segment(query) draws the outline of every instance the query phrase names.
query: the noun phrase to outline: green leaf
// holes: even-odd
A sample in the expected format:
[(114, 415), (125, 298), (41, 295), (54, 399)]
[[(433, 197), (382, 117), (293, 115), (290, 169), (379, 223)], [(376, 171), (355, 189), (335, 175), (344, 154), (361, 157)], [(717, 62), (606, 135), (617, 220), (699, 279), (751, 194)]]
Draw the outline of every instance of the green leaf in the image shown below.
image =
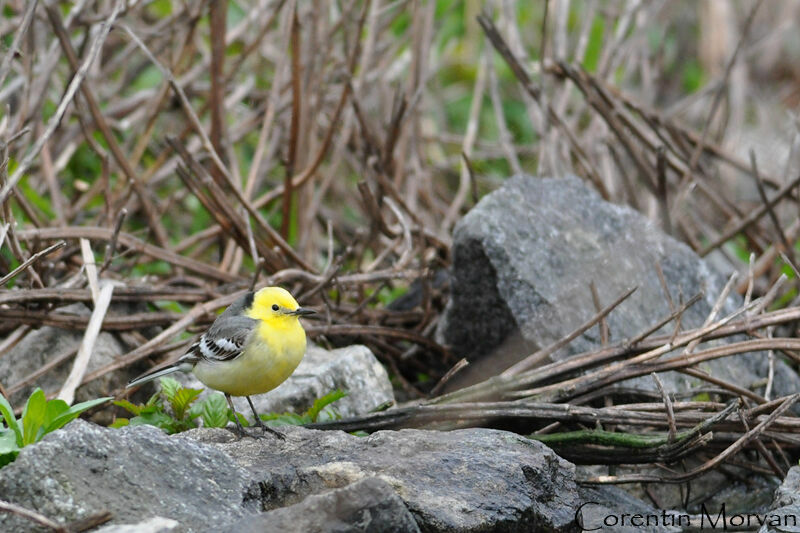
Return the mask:
[(202, 390), (197, 389), (179, 388), (170, 399), (170, 403), (172, 407), (174, 415), (177, 420), (183, 420), (185, 417), (186, 411), (190, 404), (195, 401), (202, 391)]
[(15, 433), (11, 430), (0, 430), (0, 467), (14, 460), (19, 452), (20, 448), (17, 443)]
[(68, 410), (69, 410), (69, 405), (64, 401), (60, 399), (54, 399), (47, 402), (43, 426), (45, 428), (49, 427), (55, 418)]
[(280, 414), (276, 413), (264, 414), (259, 417), (264, 421), (270, 421), (275, 423), (270, 425), (278, 426), (287, 425), (301, 425), (313, 422), (307, 414), (301, 415), (289, 412)]
[(173, 301), (157, 301), (153, 303), (161, 310), (166, 311), (170, 311), (179, 314), (185, 314), (186, 310), (179, 302)]
[(119, 428), (124, 427), (129, 425), (130, 421), (128, 418), (121, 417), (117, 417), (114, 422), (109, 425), (109, 427), (114, 428)]
[(688, 93), (692, 93), (698, 90), (705, 84), (705, 73), (699, 61), (695, 59), (689, 59), (685, 64), (683, 70), (683, 84), (684, 90)]
[(170, 16), (173, 12), (172, 3), (168, 0), (155, 0), (147, 5), (147, 10), (152, 12), (154, 17), (161, 18), (166, 18)]
[(6, 454), (0, 453), (0, 468), (14, 461), (19, 453), (17, 450), (13, 452), (5, 453)]
[(156, 392), (151, 396), (145, 404), (144, 407), (156, 406), (156, 405), (160, 406), (162, 402), (160, 392)]
[(157, 427), (170, 433), (175, 424), (175, 421), (172, 417), (161, 411), (154, 412), (144, 413), (131, 419), (130, 420), (129, 425), (133, 426), (144, 425), (152, 425)]
[(55, 417), (53, 419), (45, 428), (45, 434), (53, 431), (62, 427), (79, 416), (83, 412), (96, 406), (109, 401), (113, 397), (104, 397), (79, 403), (72, 406)]
[(187, 411), (186, 418), (192, 420), (202, 416), (202, 412), (204, 407), (204, 402), (198, 402), (192, 404)]
[(0, 414), (5, 422), (5, 424), (14, 434), (16, 443), (18, 447), (23, 447), (23, 434), (13, 413), (13, 408), (4, 396), (0, 394)]
[(140, 411), (140, 415), (143, 416), (149, 414), (156, 413), (160, 413), (164, 411), (161, 403), (153, 405), (145, 405)]
[(212, 394), (205, 399), (202, 403), (202, 415), (203, 425), (207, 427), (222, 428), (226, 427), (229, 420), (229, 408), (223, 395), (219, 394)]
[(337, 389), (315, 400), (312, 406), (305, 414), (310, 418), (310, 422), (316, 422), (321, 411), (326, 407), (336, 401), (348, 395), (349, 394), (345, 391)]
[(345, 391), (337, 389), (317, 399), (309, 409), (304, 414), (286, 413), (269, 413), (260, 415), (261, 420), (273, 422), (275, 426), (288, 425), (302, 425), (316, 422), (320, 416), (324, 414), (323, 419), (340, 419), (341, 417), (338, 412), (329, 405), (349, 394)]
[(590, 30), (589, 43), (585, 53), (583, 63), (584, 69), (592, 73), (596, 71), (602, 51), (604, 50), (603, 44), (605, 31), (605, 19), (600, 16), (595, 16)]
[(111, 403), (117, 406), (121, 407), (129, 412), (134, 415), (139, 415), (143, 408), (143, 406), (137, 405), (125, 399), (117, 400)]
[(197, 425), (194, 421), (189, 419), (183, 420), (179, 420), (172, 418), (172, 423), (168, 425), (167, 430), (170, 434), (177, 433), (189, 430), (197, 427)]
[(152, 65), (147, 65), (136, 78), (131, 81), (129, 88), (137, 92), (143, 89), (152, 89), (157, 87), (161, 83), (163, 76), (158, 68)]
[(30, 186), (27, 179), (19, 181), (18, 187), (21, 189), (22, 195), (31, 202), (38, 208), (45, 213), (48, 218), (53, 218), (54, 214), (52, 210), (51, 202), (39, 194), (34, 188)]
[[(227, 410), (229, 421), (230, 421), (235, 423), (238, 418), (240, 424), (244, 427), (249, 427), (250, 423), (244, 415), (238, 412), (234, 413), (229, 409)], [(237, 418), (234, 418), (234, 414), (235, 416)], [(262, 418), (263, 420), (263, 415)]]
[(0, 468), (15, 460), (19, 452), (20, 448), (17, 443), (15, 433), (11, 430), (0, 430)]
[(168, 377), (160, 378), (161, 392), (166, 398), (172, 404), (173, 399), (181, 387), (180, 383), (176, 380)]
[(26, 403), (22, 416), (23, 434), (23, 446), (36, 442), (39, 437), (39, 431), (43, 424), (45, 419), (47, 400), (45, 395), (41, 388), (37, 388), (31, 395)]
[(338, 411), (335, 408), (328, 406), (321, 411), (313, 422), (323, 422), (327, 421), (338, 420), (342, 418)]

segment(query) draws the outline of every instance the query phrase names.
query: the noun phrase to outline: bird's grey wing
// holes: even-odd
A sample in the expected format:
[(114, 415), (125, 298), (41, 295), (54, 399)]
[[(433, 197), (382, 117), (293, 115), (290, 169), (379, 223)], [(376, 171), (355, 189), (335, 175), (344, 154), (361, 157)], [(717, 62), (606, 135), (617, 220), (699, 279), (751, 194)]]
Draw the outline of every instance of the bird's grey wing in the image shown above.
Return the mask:
[(241, 354), (249, 337), (255, 329), (257, 321), (245, 316), (225, 316), (221, 315), (212, 325), (206, 333), (202, 335), (198, 341), (193, 344), (182, 359), (192, 357), (195, 361), (204, 360), (211, 362), (216, 362), (233, 360)]

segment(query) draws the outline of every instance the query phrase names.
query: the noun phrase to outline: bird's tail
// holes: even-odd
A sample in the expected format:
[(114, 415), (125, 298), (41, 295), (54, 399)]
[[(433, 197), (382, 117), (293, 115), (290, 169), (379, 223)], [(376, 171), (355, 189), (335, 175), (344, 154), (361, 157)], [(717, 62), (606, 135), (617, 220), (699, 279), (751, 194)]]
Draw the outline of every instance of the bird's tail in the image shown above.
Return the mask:
[(175, 372), (187, 372), (191, 370), (193, 365), (189, 364), (184, 361), (178, 360), (173, 364), (163, 368), (152, 370), (132, 380), (127, 384), (127, 388), (129, 388), (149, 382), (163, 376), (171, 374)]

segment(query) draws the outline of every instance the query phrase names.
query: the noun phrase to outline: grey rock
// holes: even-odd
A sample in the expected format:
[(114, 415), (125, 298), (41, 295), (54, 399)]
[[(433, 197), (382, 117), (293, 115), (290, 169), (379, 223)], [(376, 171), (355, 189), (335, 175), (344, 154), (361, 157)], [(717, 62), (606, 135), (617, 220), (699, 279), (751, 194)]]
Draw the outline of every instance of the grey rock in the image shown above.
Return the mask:
[(760, 533), (785, 532), (800, 532), (800, 467), (794, 466), (790, 470), (780, 486), (776, 489), (770, 511), (767, 516), (771, 519), (759, 531)]
[(790, 469), (782, 483), (775, 491), (773, 501), (771, 508), (774, 509), (791, 505), (800, 506), (800, 467), (795, 466)]
[[(4, 499), (33, 510), (61, 523), (66, 523), (106, 511), (112, 512), (114, 523), (136, 523), (155, 515), (179, 521), (187, 531), (202, 531), (230, 523), (248, 512), (243, 504), (250, 475), (223, 453), (213, 447), (188, 440), (171, 438), (157, 428), (146, 426), (128, 427), (118, 430), (108, 429), (77, 419), (61, 430), (48, 435), (40, 442), (22, 449), (16, 461), (0, 469), (0, 493)], [(0, 514), (0, 531), (26, 532), (34, 530), (30, 523), (8, 514)]]
[(340, 489), (336, 489), (317, 495), (310, 495), (299, 503), (257, 515), (246, 517), (223, 530), (232, 533), (262, 533), (266, 531), (302, 531), (308, 533), (331, 533), (358, 532), (371, 533), (420, 532), (419, 527), (401, 499), (387, 482), (371, 476)]
[[(179, 522), (179, 531), (219, 531), (237, 524), (266, 524), (269, 520), (289, 524), (305, 512), (305, 522), (312, 530), (326, 516), (332, 531), (377, 530), (395, 523), (400, 531), (437, 531), (572, 531), (579, 498), (575, 481), (575, 467), (539, 443), (505, 431), (473, 429), (444, 432), (412, 430), (379, 432), (364, 438), (337, 431), (319, 431), (296, 427), (285, 427), (286, 440), (272, 438), (236, 440), (229, 430), (201, 428), (171, 437), (148, 425), (113, 430), (77, 420), (21, 451), (17, 460), (0, 470), (0, 494), (5, 499), (65, 524), (108, 510), (113, 522), (105, 526), (110, 533), (141, 525), (142, 530), (172, 527), (171, 520)], [(14, 515), (0, 514), (0, 531), (28, 532), (37, 529)], [(263, 520), (249, 520), (259, 512), (269, 513)]]
[(378, 477), (390, 485), (405, 503), (422, 531), (570, 531), (574, 525), (574, 514), (578, 504), (573, 465), (561, 459), (545, 446), (512, 433), (486, 429), (470, 429), (445, 432), (410, 430), (377, 432), (367, 437), (356, 437), (340, 431), (318, 431), (289, 426), (283, 430), (287, 440), (248, 439), (234, 440), (228, 431), (214, 429), (197, 429), (181, 434), (181, 439), (195, 439), (202, 443), (215, 445), (258, 479), (251, 488), (251, 494), (260, 494), (263, 508), (269, 510), (301, 502), (309, 495), (348, 485), (365, 478)]
[[(796, 505), (790, 505), (773, 510), (763, 515), (763, 521), (765, 522), (758, 531), (761, 533), (796, 533), (800, 532), (800, 506)], [(757, 525), (758, 518), (751, 520), (751, 524)]]
[[(12, 386), (49, 362), (70, 351), (76, 351), (82, 342), (83, 332), (44, 326), (29, 333), (15, 346), (0, 358), (0, 373), (6, 386)], [(102, 331), (97, 337), (87, 371), (88, 373), (115, 362), (127, 351), (114, 335)], [(38, 378), (35, 382), (12, 395), (11, 400), (14, 405), (22, 405), (29, 395), (37, 386), (48, 392), (57, 392), (63, 384), (72, 367), (72, 358)], [(123, 387), (126, 380), (121, 372), (108, 374), (76, 389), (76, 402), (84, 401), (108, 395), (110, 391)], [(92, 312), (84, 305), (80, 303), (59, 308), (59, 313), (70, 313), (80, 316), (89, 316)]]
[[(336, 389), (348, 391), (348, 395), (331, 405), (341, 416), (348, 417), (363, 414), (388, 401), (394, 401), (393, 390), (386, 371), (367, 347), (360, 345), (354, 345), (329, 351), (309, 343), (307, 352), (297, 369), (283, 384), (268, 393), (251, 397), (259, 413), (286, 412), (302, 413), (310, 407), (316, 399)], [(178, 374), (174, 376), (186, 386), (194, 388), (204, 388), (203, 384), (190, 374)], [(233, 398), (237, 410), (251, 419), (251, 410), (245, 398)]]
[[(604, 306), (636, 285), (639, 289), (607, 317), (612, 342), (629, 339), (671, 313), (655, 268), (659, 263), (674, 302), (704, 291), (704, 298), (682, 315), (682, 328), (701, 327), (726, 281), (685, 245), (662, 233), (654, 224), (634, 210), (606, 202), (578, 178), (535, 178), (521, 175), (508, 179), (504, 186), (483, 198), (457, 225), (454, 234), (451, 297), (438, 331), (439, 339), (451, 346), (455, 354), (475, 362), (449, 382), (451, 389), (484, 379), (507, 367), (534, 351), (557, 341), (593, 316), (595, 309), (589, 286), (593, 280)], [(710, 362), (701, 366), (714, 376), (747, 387), (767, 375), (768, 364), (766, 354), (749, 354)], [(575, 339), (567, 348), (553, 355), (556, 360), (599, 347), (601, 341), (596, 326)], [(800, 388), (800, 378), (781, 362), (775, 367), (774, 395), (788, 394)], [(686, 390), (701, 382), (697, 378), (669, 372), (662, 377), (669, 392)], [(655, 390), (650, 377), (634, 380), (626, 385)], [(727, 299), (722, 312), (729, 313), (742, 303), (736, 295)], [(671, 332), (672, 323), (661, 332)]]

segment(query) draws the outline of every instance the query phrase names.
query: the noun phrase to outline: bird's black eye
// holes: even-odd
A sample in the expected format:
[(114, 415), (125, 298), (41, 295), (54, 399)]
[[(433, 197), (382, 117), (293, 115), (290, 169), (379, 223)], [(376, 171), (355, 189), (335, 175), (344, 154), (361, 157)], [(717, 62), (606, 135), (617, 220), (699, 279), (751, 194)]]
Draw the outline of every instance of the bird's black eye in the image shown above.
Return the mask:
[(278, 310), (279, 312), (279, 306), (277, 304), (273, 304), (272, 306), (272, 310), (277, 312)]

